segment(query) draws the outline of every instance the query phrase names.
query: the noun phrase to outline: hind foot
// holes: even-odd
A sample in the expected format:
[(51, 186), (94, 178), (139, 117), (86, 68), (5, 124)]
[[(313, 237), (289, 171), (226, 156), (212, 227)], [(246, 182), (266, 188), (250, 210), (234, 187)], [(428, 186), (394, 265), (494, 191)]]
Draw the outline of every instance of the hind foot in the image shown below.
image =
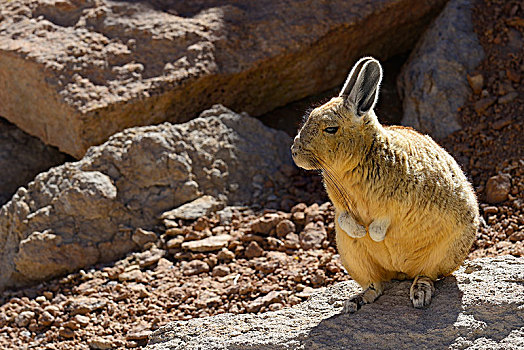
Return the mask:
[(410, 291), (410, 298), (415, 308), (422, 308), (427, 306), (431, 303), (431, 299), (435, 290), (433, 282), (431, 279), (425, 276), (417, 276), (414, 280), (411, 286)]
[(353, 217), (348, 213), (344, 211), (339, 215), (338, 219), (338, 223), (341, 229), (349, 236), (353, 238), (360, 238), (364, 237), (367, 233), (365, 227), (357, 223)]
[(344, 304), (343, 313), (354, 313), (364, 305), (366, 304), (373, 303), (383, 292), (383, 288), (381, 283), (372, 283), (366, 290), (360, 294), (352, 298), (347, 300)]

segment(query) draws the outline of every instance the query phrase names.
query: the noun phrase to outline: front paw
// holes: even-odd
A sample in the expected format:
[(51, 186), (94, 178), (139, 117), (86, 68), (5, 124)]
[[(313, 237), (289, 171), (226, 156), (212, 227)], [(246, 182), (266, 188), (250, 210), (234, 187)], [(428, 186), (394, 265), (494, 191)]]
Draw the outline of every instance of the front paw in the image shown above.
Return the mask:
[(366, 231), (365, 227), (357, 223), (353, 217), (347, 212), (342, 212), (338, 218), (338, 222), (341, 229), (349, 236), (353, 238), (361, 238), (366, 235)]
[(382, 219), (377, 219), (372, 222), (369, 226), (369, 232), (371, 239), (372, 239), (377, 242), (383, 241), (385, 239), (386, 233), (390, 223), (390, 219), (388, 218), (380, 218)]

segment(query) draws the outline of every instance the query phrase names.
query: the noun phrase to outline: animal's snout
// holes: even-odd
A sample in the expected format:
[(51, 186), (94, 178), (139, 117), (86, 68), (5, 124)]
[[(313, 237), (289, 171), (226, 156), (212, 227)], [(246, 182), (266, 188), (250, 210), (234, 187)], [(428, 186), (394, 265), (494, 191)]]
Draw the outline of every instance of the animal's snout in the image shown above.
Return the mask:
[(294, 158), (295, 157), (296, 157), (298, 153), (302, 148), (300, 142), (300, 135), (297, 135), (294, 139), (293, 145), (291, 147), (291, 152)]

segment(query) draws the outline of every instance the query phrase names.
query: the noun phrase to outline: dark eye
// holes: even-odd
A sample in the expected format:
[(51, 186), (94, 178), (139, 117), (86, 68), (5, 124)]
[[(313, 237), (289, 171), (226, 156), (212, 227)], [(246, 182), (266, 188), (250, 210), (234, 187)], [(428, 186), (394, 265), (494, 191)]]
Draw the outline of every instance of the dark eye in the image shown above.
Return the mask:
[(330, 134), (334, 134), (338, 131), (339, 127), (328, 127), (323, 130), (325, 132), (326, 132)]

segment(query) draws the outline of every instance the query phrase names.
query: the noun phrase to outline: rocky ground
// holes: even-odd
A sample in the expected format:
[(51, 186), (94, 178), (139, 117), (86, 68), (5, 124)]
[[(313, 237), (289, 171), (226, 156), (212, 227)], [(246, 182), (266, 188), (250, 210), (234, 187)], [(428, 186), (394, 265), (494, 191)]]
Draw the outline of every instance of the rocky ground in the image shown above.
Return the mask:
[[(165, 218), (155, 231), (136, 230), (132, 237), (143, 249), (109, 265), (100, 265), (34, 287), (2, 293), (0, 301), (0, 348), (88, 349), (133, 348), (144, 346), (150, 332), (170, 321), (230, 312), (237, 313), (255, 313), (278, 309), (304, 301), (315, 290), (349, 278), (340, 265), (333, 239), (333, 211), (323, 193), (318, 176), (288, 169), (291, 185), (288, 196), (281, 197), (282, 211), (234, 207), (195, 221)], [(472, 179), (486, 224), (480, 230), (469, 258), (507, 254), (524, 256), (524, 142), (521, 118), (524, 111), (522, 77), (524, 71), (523, 32), (524, 6), (518, 1), (482, 1), (475, 9), (475, 28), (487, 57), (469, 79), (474, 93), (460, 112), (463, 129), (440, 141), (458, 160)], [(296, 203), (306, 193), (319, 193), (307, 203)]]

